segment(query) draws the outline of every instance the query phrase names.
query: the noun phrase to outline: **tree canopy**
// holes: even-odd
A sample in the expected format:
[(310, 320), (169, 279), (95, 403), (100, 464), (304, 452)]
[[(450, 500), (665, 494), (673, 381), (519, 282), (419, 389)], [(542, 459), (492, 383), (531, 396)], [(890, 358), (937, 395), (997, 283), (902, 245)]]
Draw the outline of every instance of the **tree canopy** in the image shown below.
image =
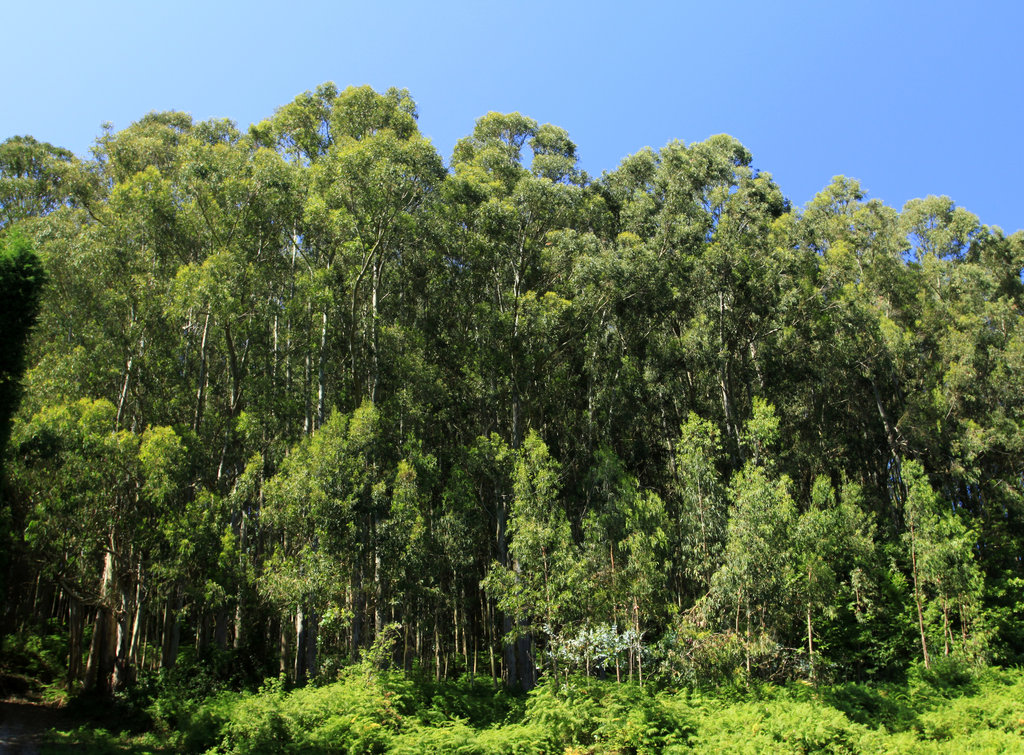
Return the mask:
[(543, 674), (707, 679), (733, 671), (761, 678), (887, 675), (942, 655), (970, 663), (1020, 663), (1024, 656), (1024, 527), (1024, 235), (990, 227), (945, 196), (913, 200), (899, 210), (867, 197), (856, 180), (836, 176), (805, 209), (795, 208), (742, 144), (727, 135), (642, 149), (596, 179), (581, 170), (568, 132), (517, 113), (483, 115), (446, 164), (419, 129), (410, 92), (323, 84), (244, 131), (228, 120), (195, 121), (185, 113), (151, 113), (122, 131), (105, 130), (88, 160), (23, 136), (0, 143), (1, 418), (10, 541), (6, 627), (54, 620), (69, 637), (68, 683), (102, 691), (129, 685), (141, 670), (173, 667), (181, 655), (233, 658), (238, 675), (284, 675), (301, 684), (386, 645), (394, 663), (433, 669), (439, 677), (470, 670), (528, 688)]

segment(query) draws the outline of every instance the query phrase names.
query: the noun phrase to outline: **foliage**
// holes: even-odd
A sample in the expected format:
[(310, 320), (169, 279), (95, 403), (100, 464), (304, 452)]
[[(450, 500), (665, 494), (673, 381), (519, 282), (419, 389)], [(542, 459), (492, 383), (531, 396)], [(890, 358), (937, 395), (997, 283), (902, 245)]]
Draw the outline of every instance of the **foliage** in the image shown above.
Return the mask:
[(754, 685), (745, 690), (708, 688), (700, 692), (602, 681), (577, 675), (546, 681), (524, 697), (515, 698), (483, 681), (467, 678), (443, 683), (390, 674), (369, 681), (358, 667), (337, 683), (288, 691), (276, 680), (270, 680), (254, 693), (220, 693), (195, 702), (188, 716), (171, 729), (145, 734), (84, 727), (55, 735), (58, 742), (114, 751), (129, 748), (196, 752), (531, 753), (650, 753), (695, 751), (866, 752), (937, 752), (966, 749), (995, 752), (1018, 749), (1023, 734), (1022, 673), (992, 669), (960, 675), (927, 671), (905, 684)]
[[(333, 693), (369, 720), (390, 715), (371, 691), (406, 669), (439, 685), (468, 673), (513, 690), (541, 686), (530, 713), (514, 719), (520, 749), (562, 746), (631, 750), (682, 747), (695, 730), (657, 694), (659, 684), (742, 691), (770, 682), (901, 681), (918, 674), (1024, 660), (1021, 543), (1024, 539), (1024, 234), (1005, 235), (943, 196), (887, 208), (853, 180), (837, 176), (805, 208), (795, 208), (745, 147), (727, 135), (639, 150), (596, 180), (578, 168), (578, 148), (565, 130), (514, 112), (481, 116), (445, 162), (419, 128), (410, 92), (324, 84), (297, 97), (251, 128), (176, 112), (150, 113), (122, 130), (105, 129), (87, 160), (24, 136), (0, 143), (0, 273), (7, 296), (0, 436), (3, 449), (4, 633), (42, 631), (62, 649), (17, 638), (48, 662), (38, 673), (98, 696), (132, 696), (172, 729), (222, 681), (237, 691), (265, 676), (282, 680), (275, 695), (226, 695), (204, 726), (227, 748), (246, 748), (247, 737), (309, 737), (327, 723)], [(360, 714), (336, 733), (357, 748), (414, 747), (410, 726), (465, 748), (498, 748), (485, 696), (474, 688), (464, 706), (444, 691), (365, 731)], [(764, 733), (778, 748), (857, 747), (860, 730), (832, 715), (817, 734)], [(597, 708), (571, 690), (610, 679), (644, 686), (635, 699), (604, 692)], [(754, 708), (733, 711), (732, 729), (756, 725)], [(369, 687), (361, 699), (348, 674), (359, 664)], [(193, 687), (175, 680), (202, 661)], [(793, 726), (809, 710), (779, 710)]]

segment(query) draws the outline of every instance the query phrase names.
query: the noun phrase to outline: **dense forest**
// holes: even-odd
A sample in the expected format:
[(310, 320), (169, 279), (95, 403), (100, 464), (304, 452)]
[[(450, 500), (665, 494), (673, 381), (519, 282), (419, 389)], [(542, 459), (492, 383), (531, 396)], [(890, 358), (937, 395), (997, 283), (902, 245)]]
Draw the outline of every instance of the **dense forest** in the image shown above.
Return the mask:
[(515, 113), (483, 115), (446, 162), (420, 133), (410, 93), (324, 84), (243, 131), (227, 120), (196, 121), (181, 112), (151, 113), (122, 131), (104, 130), (87, 159), (24, 135), (0, 143), (2, 547), (2, 634), (9, 642), (50, 633), (61, 638), (66, 687), (101, 694), (127, 688), (148, 673), (195, 661), (240, 685), (276, 676), (289, 687), (337, 677), (362, 658), (453, 680), (464, 673), (523, 689), (562, 677), (700, 684), (732, 679), (889, 682), (913, 667), (1015, 665), (1024, 660), (1024, 234), (1005, 235), (942, 196), (911, 200), (899, 211), (867, 196), (855, 180), (837, 177), (801, 210), (729, 135), (642, 149), (596, 179), (582, 171), (567, 131)]

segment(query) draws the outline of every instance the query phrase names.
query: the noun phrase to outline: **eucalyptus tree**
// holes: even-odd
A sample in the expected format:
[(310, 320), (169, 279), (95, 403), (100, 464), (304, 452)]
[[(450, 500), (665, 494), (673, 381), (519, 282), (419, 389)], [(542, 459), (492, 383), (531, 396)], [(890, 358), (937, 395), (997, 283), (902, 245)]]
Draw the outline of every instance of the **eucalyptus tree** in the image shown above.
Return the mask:
[(272, 324), (288, 303), (288, 272), (282, 253), (287, 242), (286, 230), (299, 210), (291, 196), (295, 188), (295, 175), (274, 151), (258, 146), (229, 122), (198, 123), (182, 146), (179, 169), (173, 177), (175, 195), (180, 198), (176, 216), (188, 241), (188, 255), (177, 259), (164, 310), (179, 324), (187, 345), (188, 370), (194, 383), (188, 388), (194, 403), (187, 409), (189, 423), (196, 434), (229, 437), (225, 424), (236, 421), (251, 399), (263, 410), (288, 415), (288, 411), (267, 404), (267, 393), (288, 392), (289, 386), (273, 373), (276, 334)]
[(755, 393), (763, 393), (772, 375), (766, 375), (766, 358), (774, 344), (772, 338), (783, 326), (777, 310), (782, 288), (792, 280), (791, 272), (773, 252), (770, 233), (772, 221), (786, 210), (786, 201), (769, 175), (756, 173), (748, 168), (751, 157), (736, 141), (714, 136), (708, 143), (692, 145), (688, 164), (702, 167), (703, 172), (688, 178), (687, 183), (696, 184), (701, 210), (693, 234), (704, 231), (709, 243), (692, 258), (687, 300), (689, 318), (680, 324), (680, 332), (687, 333), (698, 363), (696, 371), (708, 377), (714, 374), (716, 385), (704, 387), (720, 399), (720, 413), (725, 437), (739, 443), (741, 427)]
[[(900, 421), (912, 378), (914, 357), (908, 337), (916, 306), (915, 281), (902, 260), (906, 242), (900, 237), (898, 213), (876, 200), (867, 200), (858, 182), (837, 176), (784, 231), (795, 251), (811, 252), (817, 261), (804, 293), (805, 333), (800, 361), (805, 365), (806, 377), (792, 395), (798, 405), (812, 407), (796, 438), (800, 456), (819, 466), (814, 473), (826, 473), (836, 482), (845, 470), (862, 483), (866, 502), (890, 520), (889, 534), (896, 533), (901, 490), (900, 467), (908, 452), (908, 441)], [(830, 383), (845, 385), (843, 393), (821, 389)], [(844, 468), (834, 463), (844, 459)]]
[(627, 616), (631, 619), (630, 678), (635, 667), (639, 683), (644, 681), (643, 658), (644, 654), (643, 639), (648, 632), (660, 625), (665, 616), (666, 598), (668, 535), (669, 523), (664, 503), (654, 491), (640, 489), (635, 480), (629, 480), (621, 503), (624, 528), (623, 537), (618, 546), (623, 555), (617, 588), (625, 599)]
[(845, 624), (852, 619), (841, 607), (853, 603), (855, 613), (861, 610), (856, 592), (863, 587), (862, 582), (873, 567), (875, 546), (873, 524), (861, 505), (859, 487), (850, 484), (843, 486), (839, 498), (827, 478), (819, 475), (813, 483), (810, 504), (797, 520), (794, 535), (796, 564), (795, 569), (799, 583), (799, 592), (805, 609), (807, 653), (812, 677), (817, 675), (816, 653), (821, 654), (814, 641), (823, 634), (820, 625), (815, 629), (815, 622), (826, 622), (838, 618)]
[[(854, 666), (911, 657), (914, 634), (924, 653), (1012, 658), (1024, 650), (1020, 616), (1024, 394), (1024, 235), (1005, 236), (942, 196), (911, 201), (898, 214), (841, 176), (798, 212), (742, 145), (726, 135), (640, 150), (595, 183), (577, 168), (577, 148), (564, 130), (517, 114), (486, 114), (454, 149), (450, 174), (418, 127), (416, 106), (407, 92), (323, 84), (244, 132), (228, 121), (197, 122), (184, 113), (151, 113), (122, 131), (104, 130), (89, 161), (21, 136), (0, 145), (1, 282), (13, 307), (1, 387), (5, 434), (34, 286), (46, 274), (9, 455), (21, 582), (41, 585), (28, 610), (41, 614), (48, 590), (78, 649), (70, 677), (100, 688), (129, 680), (134, 665), (173, 665), (179, 642), (235, 648), (300, 680), (366, 648), (394, 622), (403, 624), (403, 660), (433, 663), (439, 676), (489, 650), (492, 675), (530, 686), (537, 652), (578, 644), (592, 669), (598, 644), (648, 676), (643, 646), (676, 614), (717, 621), (716, 641), (731, 633), (805, 647), (816, 672), (824, 658)], [(92, 622), (93, 664), (81, 657)], [(25, 610), (27, 593), (10, 596), (11, 610)], [(985, 644), (994, 625), (1003, 641)]]
[(982, 226), (976, 217), (943, 196), (908, 202), (901, 215), (901, 224), (916, 257), (913, 267), (920, 282), (920, 311), (915, 327), (915, 345), (920, 355), (922, 389), (907, 397), (907, 434), (942, 494), (979, 526), (982, 540), (991, 544), (979, 551), (984, 562), (993, 559), (1016, 571), (1010, 543), (1018, 536), (1022, 500), (1015, 484), (1022, 470), (1018, 461), (1022, 440), (1019, 429), (1024, 409), (1018, 389), (1005, 379), (1017, 369), (1021, 328), (1020, 307), (1022, 299), (1020, 236), (1005, 238), (999, 230)]
[[(395, 298), (404, 267), (420, 253), (422, 215), (444, 177), (443, 163), (430, 143), (417, 131), (416, 107), (406, 90), (391, 89), (381, 95), (368, 87), (351, 88), (339, 93), (333, 85), (325, 84), (312, 93), (306, 93), (252, 130), (259, 142), (274, 145), (302, 173), (298, 188), (303, 208), (292, 229), (292, 263), (297, 285), (304, 291), (310, 328), (307, 363), (302, 366), (308, 391), (305, 429), (308, 433), (323, 422), (331, 404), (354, 410), (364, 398), (378, 402), (382, 371), (381, 332), (386, 322), (386, 300)], [(342, 371), (347, 378), (331, 390), (330, 375)], [(345, 360), (337, 360), (338, 346)]]
[[(32, 224), (50, 277), (31, 379), (34, 391), (27, 415), (84, 398), (104, 398), (115, 407), (114, 426), (140, 435), (149, 425), (174, 424), (189, 448), (189, 468), (168, 511), (224, 499), (245, 461), (237, 428), (247, 399), (254, 399), (262, 415), (284, 414), (267, 399), (274, 387), (254, 383), (250, 364), (268, 354), (269, 328), (264, 327), (266, 304), (280, 298), (273, 257), (280, 244), (281, 197), (289, 190), (282, 163), (271, 150), (257, 150), (228, 122), (193, 123), (187, 114), (151, 114), (121, 132), (107, 131), (97, 142), (94, 161), (84, 166), (94, 184), (85, 209), (60, 208)], [(166, 599), (164, 613), (174, 627), (184, 584), (206, 584), (207, 574), (172, 568), (176, 555), (165, 552), (168, 568), (146, 586)], [(215, 528), (239, 528), (237, 512), (209, 524)], [(193, 554), (182, 561), (192, 567), (217, 563)], [(219, 551), (223, 533), (220, 529), (203, 550)], [(218, 613), (218, 637), (223, 636), (227, 620)], [(208, 609), (193, 613), (206, 627)], [(146, 608), (155, 621), (156, 599)], [(203, 606), (203, 593), (190, 596)]]
[[(225, 530), (238, 538), (250, 513), (244, 506), (230, 513), (222, 505), (238, 498), (229, 496), (253, 449), (246, 449), (246, 417), (261, 416), (263, 438), (247, 438), (264, 448), (267, 434), (287, 436), (287, 393), (266, 369), (273, 361), (274, 334), (270, 322), (287, 288), (280, 251), (284, 243), (282, 229), (295, 210), (289, 200), (292, 179), (283, 161), (271, 150), (258, 148), (228, 121), (195, 123), (169, 116), (165, 119), (181, 131), (166, 137), (167, 126), (157, 132), (167, 140), (156, 153), (156, 162), (129, 176), (133, 158), (151, 149), (153, 122), (139, 133), (131, 131), (105, 137), (103, 144), (117, 175), (125, 174), (112, 188), (104, 219), (104, 232), (115, 235), (128, 258), (124, 265), (136, 273), (121, 291), (128, 299), (127, 331), (131, 334), (118, 403), (120, 416), (135, 425), (157, 421), (172, 422), (187, 430), (194, 464), (186, 498), (189, 507), (204, 506), (223, 512), (209, 526), (222, 528), (204, 550), (217, 551)], [(168, 618), (180, 610), (183, 597), (203, 607), (194, 612), (201, 649), (206, 647), (211, 623), (215, 623), (218, 642), (225, 645), (229, 615), (227, 598), (188, 594), (197, 581), (193, 569), (165, 582)], [(218, 596), (226, 589), (213, 573), (203, 576), (199, 584), (217, 585)], [(216, 556), (213, 560), (192, 558), (191, 567), (204, 562), (216, 572)], [(164, 661), (173, 662), (173, 652), (167, 652)]]
[(510, 565), (494, 564), (488, 576), (489, 589), (497, 596), (499, 608), (514, 620), (513, 630), (506, 633), (506, 641), (515, 642), (514, 664), (508, 669), (509, 683), (518, 683), (525, 689), (531, 689), (536, 682), (536, 664), (533, 645), (538, 638), (559, 634), (572, 608), (572, 578), (576, 559), (568, 519), (559, 501), (558, 467), (539, 435), (531, 431), (527, 436), (521, 450), (515, 453), (513, 480), (514, 497), (511, 506), (508, 529)]
[[(385, 436), (381, 412), (368, 402), (349, 415), (334, 410), (324, 425), (292, 447), (276, 474), (265, 483), (262, 520), (270, 535), (269, 554), (259, 579), (261, 593), (281, 612), (282, 618), (294, 617), (294, 629), (281, 625), (281, 668), (300, 682), (316, 672), (321, 648), (330, 660), (358, 657), (365, 644), (393, 620), (420, 629), (412, 606), (422, 605), (422, 582), (429, 581), (436, 564), (429, 568), (422, 561), (429, 543), (431, 522), (427, 502), (435, 460), (420, 450), (408, 447), (406, 457), (392, 463), (381, 451)], [(377, 512), (381, 512), (376, 528), (367, 530), (364, 522)], [(286, 651), (290, 646), (295, 653), (289, 658)]]
[[(116, 408), (110, 401), (82, 399), (72, 404), (48, 406), (19, 425), (15, 441), (15, 487), (27, 505), (25, 541), (41, 575), (58, 587), (69, 607), (69, 684), (83, 683), (85, 690), (106, 691), (126, 685), (134, 675), (147, 629), (145, 599), (154, 593), (166, 548), (162, 539), (166, 523), (178, 517), (172, 502), (183, 473), (183, 445), (171, 428), (152, 427), (139, 434), (117, 427)], [(89, 636), (88, 664), (81, 666), (82, 642)], [(91, 635), (83, 631), (89, 610), (94, 617)]]
[(795, 538), (797, 511), (791, 492), (792, 484), (788, 476), (777, 474), (775, 460), (779, 421), (771, 405), (759, 399), (754, 405), (753, 415), (744, 428), (742, 439), (748, 454), (746, 464), (732, 476), (729, 487), (730, 510), (722, 562), (712, 578), (711, 597), (722, 621), (734, 634), (743, 636), (746, 647), (746, 666), (748, 674), (752, 671), (751, 651), (762, 639), (781, 644), (789, 636), (794, 619), (791, 578), (797, 556)]
[[(550, 561), (544, 597), (549, 603), (555, 595), (555, 609), (548, 609), (551, 618), (544, 625), (548, 648), (554, 658), (565, 657), (570, 663), (579, 662), (582, 652), (588, 672), (590, 661), (597, 660), (603, 673), (614, 662), (617, 678), (638, 676), (643, 681), (643, 639), (658, 628), (664, 618), (668, 602), (666, 590), (669, 522), (662, 499), (653, 491), (645, 489), (608, 446), (597, 449), (585, 483), (588, 494), (580, 522), (571, 522), (566, 514), (573, 512), (571, 496), (563, 489), (560, 501), (543, 509), (547, 524), (539, 527), (550, 539), (545, 554)], [(519, 538), (521, 508), (516, 500), (510, 529)], [(528, 534), (537, 536), (536, 521)], [(513, 541), (511, 547), (518, 552), (522, 545)]]
[[(590, 466), (598, 465), (597, 452), (606, 445), (634, 472), (655, 479), (663, 473), (665, 438), (670, 434), (665, 428), (669, 416), (657, 399), (664, 398), (674, 409), (689, 398), (673, 382), (683, 378), (685, 371), (668, 370), (661, 374), (653, 358), (655, 331), (671, 314), (672, 282), (655, 252), (635, 234), (624, 232), (611, 242), (591, 235), (577, 237), (569, 282), (573, 307), (568, 313), (573, 346), (571, 366), (581, 375), (575, 386), (562, 391), (578, 401), (575, 412), (565, 412), (567, 422), (575, 416), (583, 421), (566, 442), (576, 441), (581, 447), (575, 452)], [(651, 385), (663, 377), (667, 381), (663, 391)], [(562, 234), (558, 246), (567, 246), (568, 234)]]
[[(361, 456), (375, 441), (378, 412), (370, 405), (354, 416), (334, 412), (320, 430), (302, 440), (287, 456), (276, 475), (264, 485), (265, 503), (262, 512), (264, 523), (272, 536), (269, 555), (260, 579), (261, 591), (281, 613), (280, 669), (292, 671), (296, 679), (302, 681), (308, 672), (315, 672), (318, 625), (317, 616), (349, 615), (353, 622), (348, 635), (351, 653), (358, 653), (364, 602), (360, 581), (362, 551), (356, 525), (359, 510), (376, 482)], [(287, 656), (289, 633), (284, 621), (294, 616), (294, 663)], [(340, 634), (331, 638), (340, 643)]]
[(13, 136), (0, 143), (0, 231), (10, 228), (16, 222), (24, 219), (43, 216), (73, 201), (81, 188), (81, 174), (75, 170), (75, 157), (70, 151), (44, 142), (40, 142), (30, 136)]
[[(727, 458), (736, 463), (740, 430), (754, 394), (764, 392), (775, 376), (766, 374), (783, 323), (778, 312), (783, 290), (794, 278), (791, 261), (773, 247), (771, 231), (774, 222), (789, 206), (770, 176), (751, 169), (751, 154), (736, 140), (721, 134), (689, 145), (675, 140), (657, 152), (647, 149), (625, 159), (617, 171), (603, 177), (602, 185), (621, 229), (615, 244), (633, 264), (623, 292), (632, 302), (616, 305), (614, 327), (625, 345), (616, 367), (599, 379), (621, 385), (630, 393), (639, 426), (631, 463), (648, 465), (664, 486), (671, 467), (672, 438), (691, 412), (710, 418), (723, 429)], [(650, 417), (656, 418), (657, 433), (651, 433)]]
[[(564, 130), (515, 114), (490, 113), (478, 120), (472, 134), (457, 142), (452, 159), (454, 175), (446, 181), (445, 194), (451, 223), (461, 248), (449, 250), (458, 265), (459, 287), (472, 309), (473, 331), (463, 356), (476, 393), (466, 398), (476, 407), (471, 419), (481, 436), (495, 431), (515, 454), (529, 429), (538, 430), (545, 393), (542, 375), (553, 367), (558, 335), (570, 303), (558, 294), (545, 253), (552, 232), (571, 227), (586, 205), (585, 176), (576, 169), (576, 149)], [(509, 497), (495, 491), (496, 551), (501, 568), (517, 571), (506, 531)], [(510, 645), (505, 656), (509, 684), (518, 683), (514, 653)], [(532, 675), (520, 659), (519, 672), (525, 685), (532, 683)], [(530, 168), (525, 167), (523, 153), (528, 146), (532, 157)], [(511, 618), (505, 615), (505, 634), (512, 632)]]
[(0, 238), (0, 295), (5, 303), (0, 315), (0, 353), (4, 354), (0, 366), (0, 454), (5, 449), (10, 430), (10, 425), (20, 397), (20, 382), (25, 366), (26, 349), (29, 332), (37, 317), (45, 274), (40, 261), (27, 238), (16, 232)]
[[(119, 431), (124, 364), (139, 328), (128, 324), (124, 303), (135, 300), (124, 284), (130, 272), (120, 251), (104, 253), (102, 248), (109, 237), (95, 215), (104, 216), (103, 196), (114, 182), (94, 179), (91, 186), (101, 192), (91, 212), (70, 206), (71, 184), (91, 170), (95, 177), (101, 173), (98, 165), (82, 167), (68, 153), (23, 139), (16, 146), (21, 165), (4, 185), (20, 196), (21, 213), (35, 216), (20, 223), (36, 244), (50, 283), (41, 291), (42, 307), (26, 380), (30, 388), (12, 458), (18, 470), (14, 481), (23, 528), (22, 555), (33, 574), (69, 608), (72, 646), (69, 682), (80, 682), (82, 628), (89, 610), (95, 611), (94, 643), (88, 677), (91, 686), (109, 687), (117, 664), (117, 683), (124, 683), (130, 646), (124, 643), (129, 627), (113, 619), (120, 603), (127, 602), (119, 617), (133, 617), (136, 559), (131, 546), (136, 520), (132, 516), (138, 434)], [(46, 538), (36, 537), (33, 532), (53, 532), (53, 553), (47, 553)], [(24, 445), (34, 426), (42, 435)], [(65, 534), (50, 530), (55, 523), (69, 528)], [(14, 336), (17, 329), (4, 327), (4, 334)], [(56, 503), (54, 497), (63, 493), (66, 499)]]
[[(491, 113), (479, 119), (472, 135), (457, 142), (452, 159), (454, 174), (447, 189), (457, 221), (469, 230), (461, 260), (465, 270), (464, 278), (478, 305), (479, 326), (472, 360), (490, 394), (488, 403), (495, 409), (495, 416), (480, 418), (484, 428), (496, 428), (513, 448), (518, 450), (540, 400), (536, 380), (549, 331), (567, 304), (555, 292), (544, 254), (549, 232), (571, 227), (583, 205), (585, 176), (576, 169), (576, 149), (564, 130), (546, 124), (542, 126), (518, 113), (507, 114)], [(528, 145), (532, 155), (531, 169), (523, 166), (523, 151)]]
[[(977, 608), (977, 601), (983, 589), (983, 575), (974, 559), (975, 541), (955, 511), (945, 511), (940, 508), (940, 500), (930, 483), (921, 464), (910, 460), (905, 466), (907, 493), (904, 515), (906, 527), (903, 537), (909, 559), (915, 609), (923, 662), (926, 668), (930, 666), (936, 651), (935, 635), (939, 634), (944, 656), (949, 656), (954, 649), (971, 661), (985, 660), (985, 635)], [(955, 632), (954, 619), (958, 619), (959, 631)]]
[[(13, 551), (14, 540), (11, 526), (14, 512), (9, 508), (5, 493), (3, 456), (10, 434), (11, 424), (21, 396), (21, 383), (24, 370), (27, 342), (30, 330), (37, 317), (42, 286), (46, 278), (39, 259), (28, 240), (15, 231), (0, 237), (0, 297), (5, 302), (0, 314), (0, 390), (0, 542), (4, 545), (0, 563), (0, 597), (10, 607), (10, 557)], [(6, 609), (0, 617), (0, 640), (6, 634), (10, 611)]]
[(676, 446), (674, 478), (669, 499), (672, 520), (673, 588), (680, 609), (687, 602), (701, 597), (710, 587), (711, 578), (721, 560), (726, 538), (727, 517), (725, 488), (718, 467), (721, 462), (722, 446), (720, 432), (714, 424), (691, 413), (681, 430)]

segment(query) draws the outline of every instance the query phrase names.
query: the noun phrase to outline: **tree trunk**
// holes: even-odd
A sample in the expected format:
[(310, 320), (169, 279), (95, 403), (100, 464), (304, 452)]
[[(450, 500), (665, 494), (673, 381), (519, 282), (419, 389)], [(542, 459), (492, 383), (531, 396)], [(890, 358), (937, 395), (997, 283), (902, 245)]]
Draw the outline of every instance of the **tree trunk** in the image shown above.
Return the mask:
[(949, 657), (952, 639), (952, 632), (950, 627), (948, 602), (945, 595), (942, 595), (942, 602), (943, 625), (944, 635), (944, 655)]
[(371, 286), (371, 337), (370, 341), (371, 353), (371, 371), (368, 389), (368, 396), (372, 404), (376, 402), (379, 377), (379, 289), (381, 281), (383, 262), (380, 251), (377, 250), (373, 267)]
[(202, 421), (205, 401), (205, 397), (208, 377), (207, 372), (206, 344), (208, 333), (211, 313), (207, 312), (204, 323), (200, 344), (200, 370), (196, 395), (196, 405), (193, 420), (193, 431), (198, 432)]
[(440, 681), (441, 677), (441, 646), (439, 626), (438, 611), (435, 609), (434, 616), (433, 635), (434, 641), (435, 680)]
[(307, 612), (306, 621), (306, 631), (305, 646), (306, 654), (305, 663), (308, 679), (312, 680), (316, 677), (318, 670), (318, 644), (319, 622), (318, 616), (314, 608), (310, 606)]
[(216, 645), (219, 650), (223, 651), (227, 649), (228, 644), (227, 640), (229, 619), (227, 606), (219, 606), (216, 612), (214, 636)]
[[(374, 627), (375, 637), (380, 635), (384, 628), (386, 622), (385, 601), (386, 600), (382, 558), (379, 547), (375, 545), (373, 558), (374, 580)], [(373, 541), (377, 540), (376, 533), (380, 523), (379, 516), (375, 514), (373, 520)]]
[(811, 610), (810, 604), (807, 605), (806, 612), (806, 621), (808, 641), (808, 646), (809, 662), (811, 677), (815, 678), (813, 639), (813, 632)]
[(365, 608), (362, 587), (361, 563), (357, 563), (352, 573), (351, 606), (352, 613), (351, 644), (351, 657), (353, 661), (358, 661), (361, 642)]
[(300, 602), (296, 607), (295, 616), (295, 633), (296, 639), (295, 646), (293, 672), (296, 686), (303, 686), (306, 682), (306, 662), (305, 647), (307, 635), (303, 606)]
[(165, 606), (161, 663), (161, 668), (171, 668), (175, 665), (180, 638), (180, 621), (179, 614), (182, 604), (180, 588), (175, 587)]
[(85, 616), (79, 599), (71, 595), (69, 603), (69, 650), (67, 684), (69, 691), (78, 682), (82, 672), (82, 645)]
[(283, 677), (287, 674), (288, 668), (288, 640), (287, 625), (289, 616), (286, 614), (282, 614), (279, 624), (278, 646), (279, 662), (279, 675)]
[[(236, 596), (236, 602), (234, 620), (234, 627), (233, 648), (237, 651), (242, 647), (245, 615), (244, 611), (245, 591), (245, 584), (241, 581)], [(245, 574), (247, 541), (248, 535), (248, 517), (244, 504), (240, 513), (239, 534), (239, 551), (240, 571)], [(262, 496), (262, 482), (259, 495)]]
[[(134, 602), (130, 612), (126, 610), (122, 621), (127, 622), (129, 616), (132, 616), (131, 627), (127, 632), (128, 642), (125, 654), (120, 662), (124, 683), (134, 682), (136, 675), (137, 661), (139, 649), (143, 610), (142, 605), (142, 568), (140, 560), (136, 569), (136, 580)], [(115, 687), (120, 686), (119, 680), (115, 680)]]
[(132, 610), (130, 591), (122, 588), (121, 593), (120, 608), (115, 617), (116, 636), (115, 651), (111, 688), (115, 690), (122, 690), (130, 682), (130, 650), (131, 634), (128, 623), (134, 612), (137, 620), (137, 613)]
[(322, 427), (325, 421), (326, 405), (325, 387), (326, 375), (326, 343), (328, 327), (328, 314), (325, 307), (322, 317), (319, 343), (318, 366), (317, 407), (316, 414), (317, 428)]
[(910, 526), (911, 542), (912, 570), (915, 602), (916, 606), (923, 657), (925, 668), (930, 668), (930, 658), (928, 650), (925, 630), (923, 620), (923, 610), (916, 555), (916, 533), (914, 525), (912, 521)]
[(100, 599), (95, 619), (91, 645), (85, 674), (84, 691), (89, 692), (106, 693), (111, 691), (111, 678), (115, 659), (116, 619), (112, 603), (116, 586), (115, 581), (114, 556), (113, 551), (108, 547), (104, 559), (104, 567), (100, 587)]

